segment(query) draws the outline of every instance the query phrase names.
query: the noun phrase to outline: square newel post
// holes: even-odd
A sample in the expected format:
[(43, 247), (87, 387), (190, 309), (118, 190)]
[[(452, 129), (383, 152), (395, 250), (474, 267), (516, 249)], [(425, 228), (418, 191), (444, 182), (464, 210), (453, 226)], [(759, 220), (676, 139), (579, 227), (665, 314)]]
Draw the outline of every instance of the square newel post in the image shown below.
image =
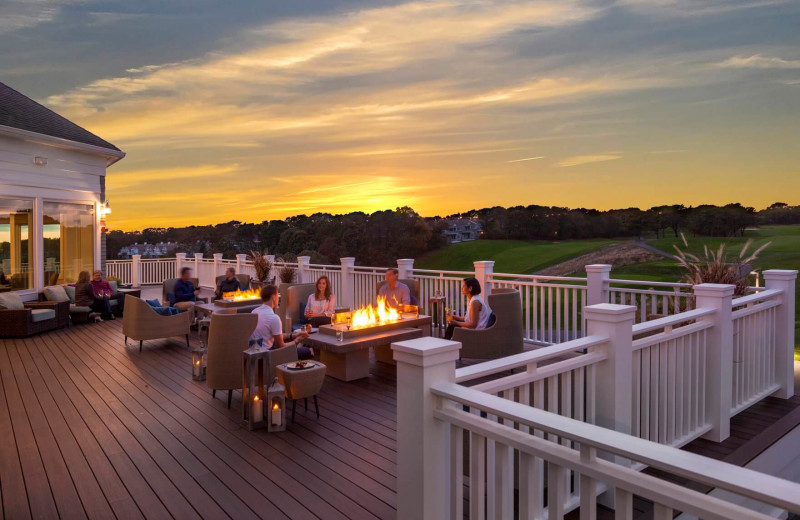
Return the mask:
[(632, 343), (636, 306), (630, 306), (604, 303), (585, 307), (588, 335), (609, 337), (609, 341), (596, 349), (603, 349), (608, 358), (596, 365), (595, 384), (593, 391), (596, 396), (596, 424), (603, 427), (627, 434), (631, 433), (632, 407), (633, 348)]
[(485, 299), (489, 297), (487, 295), (491, 293), (491, 276), (493, 272), (495, 261), (476, 261), (473, 262), (475, 270), (475, 277), (479, 282)]
[(309, 279), (308, 272), (310, 261), (310, 256), (298, 256), (297, 259), (298, 266), (297, 277), (297, 283), (307, 283)]
[[(220, 271), (220, 265), (223, 258), (223, 253), (213, 253), (213, 274), (211, 282), (211, 285), (214, 286), (216, 285), (216, 276), (218, 276), (225, 273)], [(199, 280), (199, 274), (198, 277)]]
[(696, 300), (696, 309), (714, 309), (714, 313), (698, 320), (712, 323), (712, 327), (706, 330), (706, 378), (706, 414), (713, 427), (703, 438), (717, 442), (721, 442), (730, 436), (730, 424), (733, 384), (733, 337), (732, 300), (735, 285), (706, 283), (694, 286), (693, 290)]
[(592, 305), (609, 303), (609, 284), (610, 274), (612, 266), (608, 264), (593, 264), (585, 266), (587, 277), (587, 305)]
[(355, 262), (355, 257), (345, 257), (340, 258), (341, 266), (341, 306), (344, 306), (353, 309), (354, 305), (354, 278), (353, 269)]
[[(236, 262), (236, 273), (241, 274), (244, 267), (246, 266), (247, 256), (246, 254), (235, 254)], [(242, 288), (242, 290), (249, 289), (249, 288)]]
[(131, 278), (131, 283), (132, 287), (137, 288), (141, 286), (142, 273), (141, 268), (141, 255), (135, 254), (137, 255), (132, 255)]
[(180, 278), (180, 272), (186, 261), (186, 253), (176, 253), (175, 272), (175, 278)]
[(393, 343), (391, 347), (397, 366), (397, 505), (397, 518), (407, 520), (437, 520), (448, 518), (449, 496), (449, 471), (446, 457), (449, 428), (447, 424), (434, 418), (433, 413), (439, 403), (430, 390), (434, 384), (455, 381), (455, 363), (462, 345), (458, 342), (429, 337), (418, 339)]
[(199, 286), (201, 281), (200, 278), (200, 269), (199, 271), (200, 263), (203, 258), (203, 253), (195, 253), (194, 256), (194, 275), (198, 280), (198, 284)]
[(413, 278), (413, 271), (414, 259), (397, 259), (398, 277), (401, 279), (408, 279)]
[(797, 270), (767, 270), (763, 272), (766, 288), (784, 291), (780, 298), (780, 304), (776, 309), (775, 323), (776, 327), (775, 335), (776, 347), (776, 380), (782, 387), (772, 395), (782, 398), (787, 399), (794, 395), (794, 349), (795, 339), (794, 335), (795, 307), (795, 297)]

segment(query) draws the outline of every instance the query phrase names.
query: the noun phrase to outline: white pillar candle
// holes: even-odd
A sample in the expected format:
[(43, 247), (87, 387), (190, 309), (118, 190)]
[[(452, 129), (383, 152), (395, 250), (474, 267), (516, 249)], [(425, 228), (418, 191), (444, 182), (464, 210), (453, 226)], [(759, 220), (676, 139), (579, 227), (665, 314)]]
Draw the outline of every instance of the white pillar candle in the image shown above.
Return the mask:
[(254, 422), (259, 422), (263, 421), (264, 416), (263, 411), (263, 403), (257, 394), (253, 399), (252, 413)]
[(196, 360), (193, 365), (193, 375), (198, 378), (201, 374), (202, 369), (201, 362), (200, 360)]
[(277, 426), (281, 426), (282, 419), (281, 416), (281, 410), (280, 406), (276, 401), (273, 405), (271, 412), (271, 419), (272, 425)]

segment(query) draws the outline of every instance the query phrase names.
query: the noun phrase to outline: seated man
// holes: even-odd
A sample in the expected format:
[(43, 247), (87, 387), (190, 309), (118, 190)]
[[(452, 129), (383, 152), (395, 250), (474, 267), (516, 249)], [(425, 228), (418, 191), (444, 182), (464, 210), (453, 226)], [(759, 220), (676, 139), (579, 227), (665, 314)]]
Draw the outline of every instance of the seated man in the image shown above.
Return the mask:
[(92, 275), (92, 279), (90, 282), (94, 292), (95, 298), (102, 298), (106, 297), (109, 300), (116, 300), (117, 302), (118, 313), (122, 315), (124, 303), (124, 294), (120, 293), (114, 294), (114, 290), (108, 281), (103, 278), (103, 274), (101, 270), (95, 270)]
[(236, 277), (234, 267), (230, 267), (226, 269), (225, 278), (219, 282), (216, 288), (215, 295), (216, 299), (221, 299), (224, 293), (235, 292), (238, 290), (246, 290), (246, 288), (242, 288), (239, 281)]
[(381, 286), (378, 292), (378, 297), (385, 298), (387, 304), (392, 307), (398, 307), (402, 305), (411, 305), (410, 291), (407, 285), (398, 281), (399, 273), (396, 268), (388, 268), (385, 273), (385, 279), (386, 283)]
[(182, 311), (193, 311), (195, 299), (199, 293), (199, 289), (195, 288), (191, 279), (191, 270), (188, 266), (181, 269), (181, 277), (175, 283), (173, 291), (175, 298), (175, 302), (174, 307)]
[(255, 340), (262, 338), (266, 348), (270, 350), (284, 347), (293, 344), (297, 345), (298, 359), (313, 359), (314, 353), (312, 349), (301, 345), (298, 340), (309, 337), (308, 333), (302, 330), (283, 334), (281, 319), (274, 311), (279, 302), (279, 292), (277, 286), (269, 284), (262, 288), (261, 293), (262, 305), (251, 312), (258, 314), (258, 323), (251, 337)]

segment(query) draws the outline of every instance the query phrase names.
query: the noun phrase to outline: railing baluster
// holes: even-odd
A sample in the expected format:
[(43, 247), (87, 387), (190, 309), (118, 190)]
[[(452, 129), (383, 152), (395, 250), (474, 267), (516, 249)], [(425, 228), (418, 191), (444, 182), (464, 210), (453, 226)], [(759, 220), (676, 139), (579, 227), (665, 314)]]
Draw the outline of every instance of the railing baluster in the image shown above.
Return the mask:
[(565, 471), (563, 467), (549, 461), (547, 462), (548, 480), (547, 484), (548, 504), (548, 516), (549, 520), (562, 520), (564, 515), (565, 490), (564, 492)]
[[(592, 478), (581, 474), (579, 479), (580, 511), (580, 520), (597, 520), (597, 515), (596, 500), (597, 490), (596, 481)], [(596, 457), (596, 451), (594, 447), (581, 444), (580, 449), (581, 462), (584, 464), (590, 464), (594, 462)]]
[(540, 458), (521, 452), (519, 456), (519, 519), (532, 520), (541, 518), (543, 510), (543, 502), (544, 484), (541, 478), (539, 467), (542, 463)]
[(470, 500), (469, 505), (470, 511), (469, 520), (484, 520), (486, 517), (486, 484), (485, 480), (486, 472), (486, 438), (471, 431), (470, 436), (470, 474), (469, 478), (470, 484)]
[(450, 506), (451, 520), (463, 520), (463, 496), (464, 482), (463, 449), (464, 429), (451, 424), (450, 429), (450, 479), (451, 483), (450, 496)]
[(615, 487), (615, 520), (633, 520), (633, 495), (629, 492), (624, 490), (619, 487)]
[(513, 515), (514, 507), (514, 450), (507, 445), (500, 443), (496, 443), (495, 448), (495, 476), (494, 480), (495, 490), (494, 494), (495, 500), (494, 508), (495, 518), (498, 520), (503, 520), (509, 518)]
[(656, 503), (654, 506), (654, 513), (653, 520), (673, 520), (673, 512), (672, 508)]

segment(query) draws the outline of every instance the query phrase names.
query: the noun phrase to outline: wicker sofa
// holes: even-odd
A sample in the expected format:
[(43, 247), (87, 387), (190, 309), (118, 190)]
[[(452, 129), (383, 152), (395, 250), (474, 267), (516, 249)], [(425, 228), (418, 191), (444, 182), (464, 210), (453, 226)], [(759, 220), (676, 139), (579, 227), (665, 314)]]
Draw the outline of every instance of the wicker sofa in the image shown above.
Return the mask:
[(23, 337), (67, 326), (69, 322), (69, 302), (23, 302), (19, 295), (13, 291), (0, 294), (0, 337)]

